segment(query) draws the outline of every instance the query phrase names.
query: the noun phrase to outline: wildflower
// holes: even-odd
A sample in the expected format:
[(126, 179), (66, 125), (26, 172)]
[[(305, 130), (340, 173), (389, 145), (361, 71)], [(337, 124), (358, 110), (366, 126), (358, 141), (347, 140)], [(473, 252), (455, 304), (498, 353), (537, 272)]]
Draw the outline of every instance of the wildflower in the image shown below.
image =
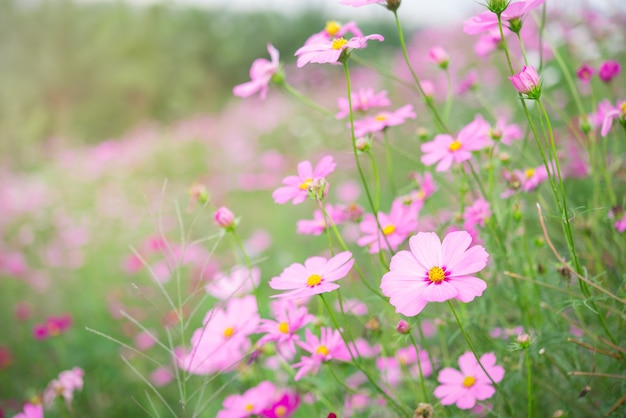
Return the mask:
[(271, 62), (262, 58), (256, 59), (253, 63), (250, 69), (250, 75), (251, 81), (238, 85), (233, 88), (233, 94), (240, 97), (250, 97), (258, 92), (261, 99), (265, 99), (268, 91), (270, 82), (279, 76), (279, 51), (272, 45), (268, 43), (267, 48), (271, 58)]
[(476, 226), (479, 225), (482, 227), (485, 227), (485, 220), (491, 216), (490, 207), (489, 203), (485, 200), (479, 197), (472, 205), (467, 207), (463, 214), (464, 223), (463, 224), (463, 228), (467, 230), (475, 230)]
[(312, 257), (306, 260), (304, 265), (295, 263), (284, 269), (280, 276), (275, 277), (270, 280), (269, 284), (272, 289), (279, 290), (290, 290), (287, 292), (271, 296), (278, 297), (299, 298), (332, 291), (340, 287), (339, 285), (334, 282), (346, 276), (354, 264), (354, 260), (349, 250), (336, 255), (328, 260), (322, 257)]
[[(297, 221), (297, 234), (319, 235), (326, 230), (328, 226), (326, 218), (321, 210), (317, 209), (313, 215), (313, 220), (301, 220)], [(338, 225), (344, 222), (345, 218), (345, 212), (343, 208), (327, 204), (324, 209), (333, 224)]]
[[(366, 89), (361, 88), (356, 92), (352, 92), (350, 96), (351, 98), (353, 112), (365, 112), (373, 108), (390, 106), (391, 102), (387, 97), (387, 91), (382, 91), (375, 94), (372, 88)], [(348, 116), (350, 112), (350, 103), (347, 98), (341, 97), (336, 101), (340, 110), (336, 115), (336, 119), (342, 119)]]
[(291, 200), (293, 205), (301, 203), (307, 198), (311, 183), (315, 180), (323, 179), (335, 170), (336, 165), (333, 160), (332, 156), (324, 156), (313, 170), (310, 161), (303, 161), (299, 163), (297, 167), (298, 175), (285, 177), (282, 182), (285, 186), (277, 189), (273, 192), (272, 197), (276, 203), (283, 204)]
[(412, 211), (410, 206), (406, 207), (401, 201), (394, 201), (391, 208), (389, 215), (379, 211), (378, 214), (378, 224), (373, 214), (366, 214), (359, 226), (361, 231), (364, 235), (356, 241), (359, 246), (369, 246), (369, 253), (374, 254), (380, 252), (381, 248), (387, 250), (391, 249), (395, 251), (399, 246), (417, 227), (417, 217), (416, 213)]
[(274, 320), (266, 319), (261, 320), (258, 331), (266, 334), (256, 344), (260, 346), (266, 343), (275, 341), (279, 348), (285, 348), (292, 353), (296, 352), (295, 342), (299, 341), (299, 337), (296, 332), (314, 320), (314, 316), (310, 314), (305, 306), (297, 307), (294, 301), (290, 299), (279, 299), (272, 302), (271, 306), (274, 314)]
[(297, 62), (297, 67), (300, 68), (309, 63), (337, 63), (340, 59), (342, 55), (349, 55), (353, 50), (366, 48), (368, 40), (384, 41), (384, 37), (378, 34), (373, 34), (361, 37), (356, 36), (348, 40), (342, 37), (338, 38), (322, 43), (314, 43), (305, 45), (297, 50), (294, 55), (298, 57)]
[[(449, 405), (454, 404), (461, 409), (470, 409), (474, 407), (477, 400), (481, 401), (491, 398), (495, 393), (495, 389), (492, 385), (492, 382), (482, 369), (471, 352), (465, 352), (458, 360), (460, 371), (452, 368), (445, 368), (439, 372), (438, 381), (442, 384), (434, 390), (434, 395), (441, 400), (441, 405)], [(501, 381), (505, 372), (503, 367), (496, 365), (496, 357), (494, 353), (487, 353), (481, 356), (480, 361), (491, 378), (497, 383)]]
[(537, 100), (541, 94), (541, 85), (539, 76), (533, 66), (524, 66), (522, 70), (517, 74), (508, 77), (515, 89), (520, 93), (526, 95), (528, 99)]
[(73, 369), (67, 370), (60, 373), (57, 379), (52, 380), (45, 389), (43, 396), (43, 402), (46, 407), (51, 406), (57, 396), (62, 396), (65, 400), (66, 404), (69, 408), (75, 391), (79, 391), (83, 389), (83, 382), (84, 370), (78, 367), (74, 367)]
[(298, 342), (299, 347), (312, 354), (311, 356), (302, 356), (299, 362), (291, 366), (299, 369), (294, 378), (295, 382), (299, 380), (305, 375), (311, 373), (316, 374), (323, 362), (327, 362), (332, 360), (347, 361), (351, 358), (348, 350), (339, 332), (328, 327), (321, 327), (321, 337), (317, 338), (308, 328), (305, 332), (305, 342)]
[(318, 44), (322, 44), (330, 42), (338, 38), (344, 38), (349, 33), (351, 33), (353, 37), (362, 37), (363, 35), (362, 31), (360, 30), (355, 22), (351, 21), (344, 24), (336, 21), (328, 21), (323, 30), (310, 36), (305, 42), (304, 45)]
[(612, 126), (613, 119), (617, 119), (626, 129), (626, 101), (622, 101), (619, 105), (609, 110), (604, 114), (604, 118), (602, 122), (601, 132), (601, 136), (604, 137), (608, 134)]
[(65, 314), (60, 316), (52, 316), (48, 317), (44, 323), (36, 324), (33, 328), (33, 336), (38, 340), (43, 340), (53, 336), (57, 336), (63, 333), (69, 329), (72, 323), (72, 318), (69, 314)]
[(518, 125), (514, 124), (507, 125), (506, 118), (502, 117), (496, 121), (495, 127), (489, 130), (489, 136), (492, 140), (497, 141), (506, 145), (510, 145), (514, 140), (518, 140), (522, 139), (523, 135), (522, 131)]
[(12, 418), (44, 418), (43, 410), (43, 406), (40, 404), (36, 404), (26, 403), (23, 408), (23, 412), (19, 413)]
[(414, 119), (416, 116), (412, 105), (408, 104), (392, 112), (384, 111), (380, 112), (373, 116), (366, 117), (366, 118), (354, 121), (354, 132), (356, 137), (361, 137), (369, 133), (379, 132), (391, 126), (396, 126), (402, 124), (408, 119)]
[(615, 61), (606, 61), (601, 64), (598, 74), (599, 77), (603, 82), (608, 83), (619, 74), (620, 70), (620, 66), (619, 62)]
[(486, 144), (485, 132), (489, 130), (489, 126), (481, 117), (477, 117), (470, 123), (460, 130), (456, 138), (448, 134), (440, 134), (434, 137), (433, 141), (422, 144), (421, 149), (423, 153), (421, 160), (425, 165), (431, 165), (438, 163), (435, 170), (439, 172), (447, 171), (453, 163), (459, 163), (472, 159), (471, 151), (476, 151), (482, 149)]
[(285, 392), (277, 401), (270, 403), (268, 407), (261, 412), (261, 416), (267, 418), (287, 418), (291, 417), (298, 407), (300, 403), (300, 398), (298, 394), (294, 392)]
[(228, 274), (222, 273), (218, 273), (205, 287), (206, 292), (218, 299), (223, 300), (227, 300), (233, 297), (237, 297), (246, 295), (252, 292), (259, 285), (261, 273), (258, 267), (254, 266), (250, 269), (244, 266), (235, 266)]
[(589, 83), (595, 71), (594, 68), (586, 64), (582, 64), (584, 65), (580, 66), (576, 73), (577, 76), (580, 81), (584, 83)]
[(269, 381), (263, 381), (258, 385), (250, 389), (241, 395), (231, 395), (225, 398), (223, 402), (223, 409), (218, 412), (217, 418), (240, 418), (252, 416), (256, 416), (267, 407), (271, 399), (271, 396), (276, 390), (275, 386)]
[(448, 66), (449, 62), (449, 56), (447, 52), (442, 48), (438, 46), (434, 46), (429, 51), (429, 60), (433, 63), (439, 66), (440, 68), (445, 70)]
[(214, 215), (214, 220), (217, 225), (222, 228), (226, 230), (232, 230), (236, 223), (235, 217), (232, 211), (227, 208), (223, 206), (218, 208)]
[(473, 237), (466, 231), (458, 231), (447, 234), (442, 243), (436, 234), (421, 232), (409, 239), (410, 251), (400, 251), (392, 257), (389, 272), (384, 275), (380, 286), (384, 295), (390, 297), (390, 303), (396, 308), (396, 312), (408, 316), (414, 316), (420, 313), (428, 302), (441, 302), (454, 298), (463, 302), (468, 302), (481, 295), (486, 288), (486, 282), (472, 275), (485, 267), (489, 256), (482, 246), (478, 245), (469, 248)]
[[(526, 0), (514, 3), (510, 3), (501, 14), (501, 21), (509, 23), (509, 29), (519, 32), (521, 28), (521, 22), (523, 17), (539, 6), (543, 4), (546, 0)], [(498, 29), (498, 19), (496, 14), (491, 11), (486, 11), (469, 19), (464, 22), (464, 32), (468, 34), (476, 34), (496, 29)]]

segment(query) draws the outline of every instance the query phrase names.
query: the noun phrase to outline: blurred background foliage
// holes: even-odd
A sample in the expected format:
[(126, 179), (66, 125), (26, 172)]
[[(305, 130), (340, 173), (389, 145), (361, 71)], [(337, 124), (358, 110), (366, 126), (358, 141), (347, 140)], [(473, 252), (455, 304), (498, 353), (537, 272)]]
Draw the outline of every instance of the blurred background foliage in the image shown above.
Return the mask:
[[(248, 80), (249, 65), (255, 58), (267, 56), (266, 44), (271, 41), (282, 53), (281, 62), (293, 62), (293, 54), (309, 35), (322, 29), (319, 23), (331, 19), (313, 10), (296, 17), (288, 17), (272, 13), (235, 13), (227, 10), (207, 9), (157, 4), (140, 8), (121, 2), (87, 4), (64, 0), (25, 2), (18, 0), (0, 0), (0, 156), (14, 168), (34, 167), (42, 154), (77, 143), (92, 143), (119, 136), (142, 121), (171, 122), (194, 114), (219, 111), (232, 96), (231, 87)], [(392, 21), (368, 22), (366, 30), (387, 35), (393, 32)], [(386, 36), (390, 45), (396, 44), (396, 36)]]

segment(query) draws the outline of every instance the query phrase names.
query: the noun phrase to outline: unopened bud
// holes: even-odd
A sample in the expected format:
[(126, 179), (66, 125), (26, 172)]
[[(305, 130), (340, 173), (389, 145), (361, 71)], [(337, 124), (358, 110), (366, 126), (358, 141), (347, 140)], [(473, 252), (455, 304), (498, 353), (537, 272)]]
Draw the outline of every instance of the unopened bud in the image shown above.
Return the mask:
[(526, 333), (521, 333), (523, 334), (518, 335), (516, 339), (517, 343), (522, 347), (520, 348), (526, 348), (530, 346), (531, 340), (530, 336)]
[(410, 325), (407, 321), (403, 320), (400, 320), (397, 325), (396, 328), (397, 332), (404, 335), (409, 334), (411, 329)]
[(419, 402), (418, 407), (415, 411), (414, 416), (414, 418), (433, 418), (434, 416), (434, 409), (431, 404), (424, 403), (420, 403)]
[(219, 208), (214, 214), (214, 218), (215, 222), (218, 226), (227, 230), (234, 229), (235, 223), (235, 217), (232, 211), (227, 208), (223, 206)]
[(368, 137), (357, 138), (355, 144), (358, 151), (363, 152), (368, 152), (372, 145), (372, 140)]

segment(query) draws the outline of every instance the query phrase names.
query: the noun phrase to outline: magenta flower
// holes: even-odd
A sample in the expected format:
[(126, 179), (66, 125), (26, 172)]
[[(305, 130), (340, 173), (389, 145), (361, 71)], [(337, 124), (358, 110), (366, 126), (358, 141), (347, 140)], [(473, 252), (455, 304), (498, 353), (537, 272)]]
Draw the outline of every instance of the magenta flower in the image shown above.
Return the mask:
[(272, 289), (279, 290), (290, 290), (287, 292), (271, 296), (272, 297), (302, 298), (331, 291), (341, 287), (334, 282), (345, 277), (351, 269), (354, 263), (351, 252), (346, 251), (336, 255), (328, 260), (322, 257), (312, 257), (306, 260), (304, 264), (295, 263), (284, 269), (280, 276), (275, 277), (270, 280), (269, 284)]
[(278, 348), (283, 348), (292, 354), (296, 352), (295, 342), (299, 341), (299, 337), (296, 332), (314, 320), (314, 316), (310, 314), (305, 306), (297, 307), (292, 299), (279, 299), (272, 302), (272, 309), (275, 320), (266, 319), (262, 319), (258, 331), (266, 334), (256, 344), (260, 346), (266, 343), (275, 341)]
[(300, 403), (300, 398), (298, 394), (294, 392), (287, 392), (276, 401), (271, 404), (265, 409), (261, 412), (261, 416), (267, 418), (290, 418), (297, 409)]
[(539, 99), (541, 92), (541, 84), (539, 76), (533, 66), (524, 66), (522, 70), (517, 74), (508, 77), (515, 89), (520, 93), (526, 95), (530, 99)]
[[(486, 11), (469, 19), (464, 22), (464, 32), (468, 34), (476, 34), (492, 30), (498, 28), (498, 22), (497, 15), (490, 11)], [(546, 0), (527, 0), (514, 3), (510, 3), (505, 10), (501, 15), (502, 22), (510, 22), (516, 20), (521, 20), (527, 14), (544, 3)]]
[(321, 338), (316, 337), (309, 329), (305, 329), (305, 342), (298, 342), (299, 347), (312, 354), (312, 356), (302, 356), (299, 362), (291, 366), (299, 369), (293, 380), (297, 381), (307, 374), (311, 373), (316, 374), (321, 364), (332, 360), (349, 361), (351, 357), (349, 352), (339, 332), (328, 327), (321, 327)]
[(619, 62), (615, 61), (606, 61), (601, 64), (598, 74), (599, 77), (603, 82), (608, 83), (619, 74), (620, 70), (620, 66)]
[(268, 406), (271, 401), (273, 395), (276, 391), (275, 385), (268, 381), (263, 381), (258, 385), (250, 389), (241, 395), (231, 395), (226, 398), (223, 403), (223, 409), (218, 412), (217, 418), (241, 418), (253, 416), (257, 416)]
[(469, 302), (481, 295), (486, 288), (486, 282), (472, 275), (484, 268), (487, 263), (488, 255), (482, 246), (469, 247), (472, 241), (470, 234), (465, 231), (450, 232), (441, 242), (436, 234), (421, 232), (409, 239), (410, 251), (400, 251), (392, 257), (389, 272), (384, 275), (380, 286), (384, 295), (390, 297), (390, 303), (396, 308), (396, 312), (408, 316), (414, 316), (420, 313), (428, 302), (441, 302), (454, 298), (463, 302)]
[(391, 249), (395, 251), (399, 246), (417, 227), (417, 213), (412, 209), (416, 208), (412, 206), (406, 206), (400, 201), (397, 200), (393, 202), (389, 215), (379, 211), (378, 214), (378, 222), (380, 225), (380, 230), (373, 214), (366, 214), (363, 220), (360, 224), (360, 229), (363, 234), (357, 241), (357, 245), (362, 246), (369, 246), (369, 253), (374, 254), (380, 252), (381, 248), (387, 250)]
[(233, 228), (235, 224), (235, 217), (232, 211), (227, 208), (223, 206), (218, 208), (214, 214), (214, 220), (216, 224), (220, 227), (228, 230)]
[(271, 58), (271, 62), (262, 58), (256, 59), (253, 63), (250, 69), (250, 75), (251, 81), (238, 85), (233, 88), (233, 94), (240, 97), (250, 97), (258, 92), (261, 99), (265, 99), (268, 91), (270, 82), (274, 76), (279, 70), (279, 51), (270, 44), (268, 44), (267, 49)]
[(605, 113), (602, 123), (601, 132), (601, 136), (604, 137), (608, 134), (612, 126), (613, 120), (616, 119), (623, 125), (626, 127), (626, 101), (622, 101), (618, 106), (612, 108)]
[[(366, 89), (361, 88), (356, 92), (351, 93), (352, 108), (354, 112), (365, 112), (373, 108), (390, 106), (391, 102), (387, 97), (387, 91), (382, 91), (375, 94), (372, 88)], [(349, 116), (350, 110), (348, 98), (342, 97), (336, 101), (340, 110), (336, 115), (336, 119), (342, 119)]]
[(19, 413), (12, 418), (44, 418), (43, 410), (43, 406), (40, 404), (36, 404), (26, 403), (23, 408), (23, 412)]
[(614, 226), (619, 233), (624, 233), (622, 232), (626, 231), (626, 212), (622, 215), (621, 219), (618, 219), (614, 224)]
[[(495, 394), (495, 390), (490, 379), (477, 362), (472, 352), (466, 352), (458, 358), (460, 371), (452, 368), (445, 368), (439, 372), (438, 381), (442, 384), (434, 390), (434, 395), (441, 400), (441, 405), (450, 405), (454, 404), (461, 409), (471, 409), (476, 405), (476, 401), (482, 401), (490, 398)], [(505, 371), (503, 367), (496, 364), (496, 357), (494, 353), (487, 353), (481, 356), (480, 361), (491, 378), (498, 384), (503, 378)]]
[(440, 134), (434, 137), (433, 141), (422, 144), (421, 149), (423, 153), (421, 160), (425, 165), (431, 165), (438, 163), (436, 167), (436, 171), (441, 172), (449, 170), (453, 163), (459, 163), (472, 159), (471, 152), (482, 149), (487, 143), (485, 133), (489, 131), (489, 125), (481, 117), (477, 117), (476, 119), (464, 127), (458, 134), (456, 138), (448, 134)]
[(342, 37), (338, 38), (322, 43), (314, 43), (305, 45), (297, 50), (294, 55), (298, 57), (297, 62), (297, 67), (300, 68), (309, 63), (336, 63), (339, 59), (344, 51), (348, 54), (355, 49), (362, 49), (366, 47), (368, 40), (384, 41), (384, 36), (377, 34), (373, 34), (362, 37), (354, 37), (348, 40)]
[(593, 67), (592, 67), (587, 64), (583, 64), (577, 71), (576, 74), (579, 80), (584, 83), (589, 83), (595, 71)]
[(273, 192), (272, 197), (276, 203), (283, 204), (291, 200), (293, 205), (301, 203), (306, 199), (309, 193), (310, 186), (316, 181), (323, 181), (329, 174), (333, 172), (336, 166), (333, 160), (332, 156), (324, 156), (313, 170), (310, 161), (303, 161), (299, 163), (297, 167), (298, 175), (285, 177), (282, 182), (285, 186), (277, 189)]
[(392, 112), (384, 111), (380, 112), (373, 116), (366, 117), (366, 118), (354, 121), (354, 132), (356, 137), (361, 137), (369, 133), (379, 132), (390, 126), (396, 126), (402, 124), (408, 119), (414, 119), (416, 116), (412, 105), (408, 104)]
[[(322, 211), (318, 209), (313, 213), (313, 220), (301, 220), (297, 221), (297, 234), (314, 235), (319, 235), (325, 231), (328, 226), (327, 221)], [(344, 208), (327, 204), (324, 208), (333, 224), (338, 225), (344, 222), (346, 218)]]

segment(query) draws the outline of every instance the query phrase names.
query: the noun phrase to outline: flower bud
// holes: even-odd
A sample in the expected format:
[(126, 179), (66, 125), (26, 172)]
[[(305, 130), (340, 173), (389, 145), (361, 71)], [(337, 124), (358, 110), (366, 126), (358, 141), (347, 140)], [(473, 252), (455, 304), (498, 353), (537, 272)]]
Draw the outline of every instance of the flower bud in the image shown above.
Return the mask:
[(449, 62), (449, 56), (447, 52), (442, 48), (437, 45), (429, 50), (429, 60), (435, 64), (436, 64), (442, 69), (447, 69)]
[(533, 66), (524, 66), (522, 70), (519, 73), (509, 77), (509, 79), (516, 90), (520, 93), (526, 95), (528, 99), (538, 100), (541, 94), (541, 85), (539, 76)]
[(530, 335), (526, 333), (521, 333), (516, 337), (516, 341), (520, 346), (522, 348), (527, 348), (530, 346), (531, 340)]
[(401, 334), (405, 335), (409, 334), (411, 329), (410, 325), (407, 321), (403, 320), (400, 320), (397, 325), (396, 328), (397, 332)]
[(615, 61), (606, 61), (601, 64), (598, 75), (603, 82), (608, 83), (619, 74), (620, 70), (620, 66), (619, 62)]
[(219, 208), (214, 214), (214, 218), (215, 222), (218, 226), (227, 230), (233, 229), (235, 225), (235, 217), (232, 211), (227, 208), (223, 206)]

